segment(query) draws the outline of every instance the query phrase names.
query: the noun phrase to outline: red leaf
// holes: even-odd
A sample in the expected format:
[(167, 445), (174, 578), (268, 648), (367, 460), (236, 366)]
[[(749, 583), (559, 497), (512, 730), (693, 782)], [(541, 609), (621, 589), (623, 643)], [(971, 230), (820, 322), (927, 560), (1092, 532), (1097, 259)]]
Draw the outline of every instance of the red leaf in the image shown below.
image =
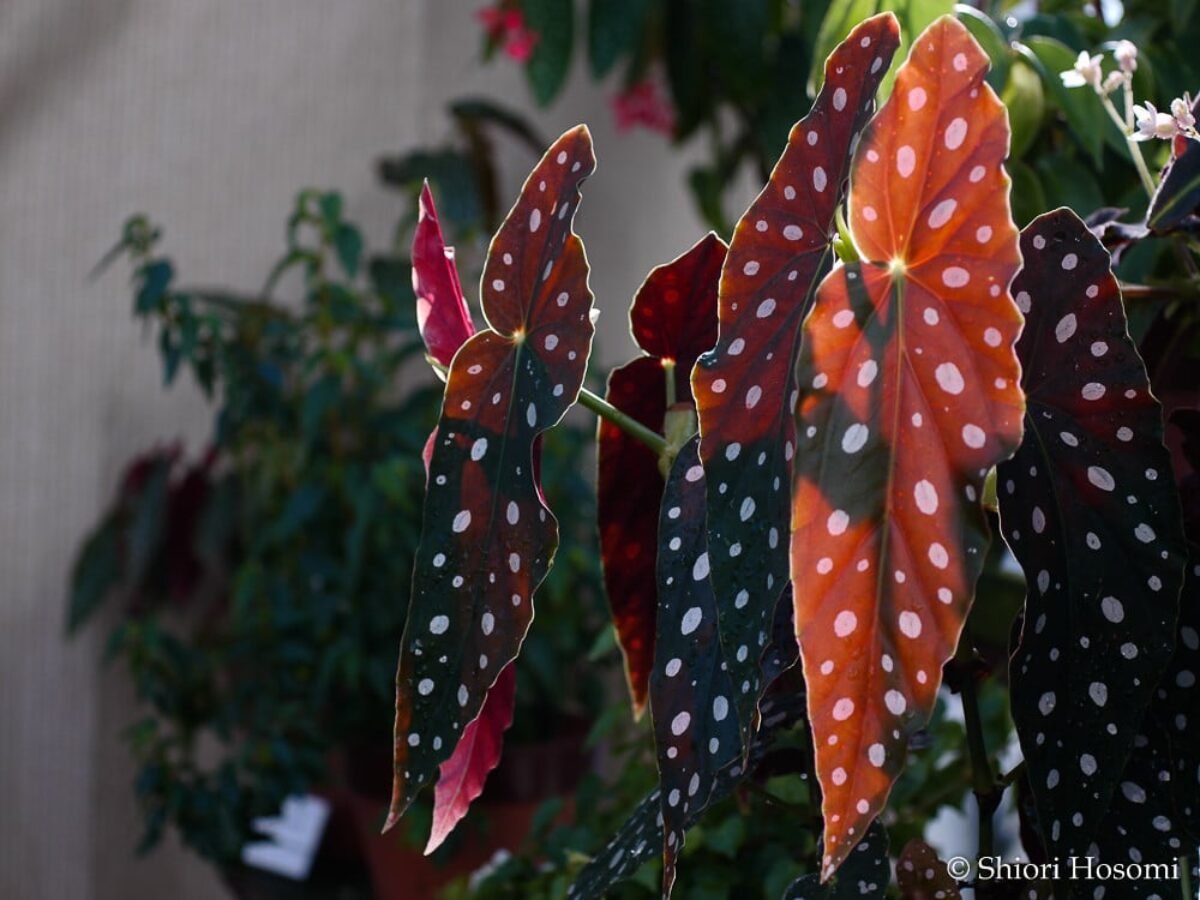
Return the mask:
[(418, 327), (431, 357), (447, 367), (459, 348), (475, 331), (460, 283), (454, 259), (454, 249), (445, 245), (429, 185), (425, 183), (420, 195), (418, 221), (414, 235), (412, 251), (412, 270), (413, 286), (416, 297)]
[(899, 26), (890, 12), (862, 22), (826, 61), (826, 81), (809, 114), (793, 128), (787, 145), (767, 184), (736, 227), (720, 284), (720, 339), (713, 351), (702, 356), (693, 374), (702, 439), (700, 449), (708, 484), (708, 523), (713, 582), (719, 602), (721, 639), (735, 684), (749, 686), (737, 694), (735, 707), (745, 746), (761, 688), (757, 651), (736, 659), (739, 646), (763, 648), (758, 636), (769, 633), (774, 609), (789, 577), (786, 538), (790, 513), (788, 492), (795, 441), (792, 401), (801, 322), (811, 307), (814, 286), (832, 262), (831, 244), (852, 148), (873, 108), (874, 96), (899, 43)]
[(571, 229), (582, 182), (595, 169), (589, 132), (581, 126), (558, 138), (526, 182), (520, 198), (491, 243), (483, 277), (483, 310), (490, 327), (470, 338), (452, 358), (429, 471), (430, 476), (397, 677), (393, 799), (386, 828), (394, 824), (417, 792), (452, 753), (465, 726), (476, 718), (498, 673), (516, 657), (531, 620), (533, 594), (546, 575), (557, 544), (557, 523), (540, 497), (533, 456), (537, 434), (557, 423), (573, 404), (582, 384), (593, 333), (587, 263), (581, 242)]
[(799, 445), (793, 489), (791, 569), (795, 587), (796, 614), (823, 805), (827, 849), (822, 873), (827, 879), (878, 815), (906, 757), (907, 735), (924, 726), (932, 709), (943, 667), (957, 643), (990, 535), (980, 502), (985, 473), (1014, 450), (1020, 438), (1023, 402), (1013, 345), (1022, 320), (1007, 290), (1020, 258), (1008, 201), (1009, 180), (1002, 167), (1009, 140), (1006, 110), (984, 80), (988, 58), (959, 22), (944, 16), (922, 34), (898, 74), (893, 95), (863, 135), (852, 167), (848, 223), (863, 262), (837, 266), (823, 282), (807, 321), (799, 365)]
[(940, 859), (934, 849), (920, 839), (912, 839), (905, 845), (897, 862), (896, 871), (897, 880), (903, 900), (958, 900), (961, 896), (956, 879), (948, 871), (947, 864)]
[(502, 751), (503, 734), (513, 721), (516, 681), (515, 664), (510, 663), (503, 670), (490, 690), (477, 718), (467, 725), (452, 755), (441, 764), (435, 794), (432, 828), (425, 850), (426, 856), (437, 849), (467, 812), (471, 803), (482, 793), (487, 776), (499, 763)]
[[(655, 565), (658, 527), (658, 499), (663, 493), (663, 479), (654, 453), (612, 423), (602, 420), (599, 429), (598, 464), (598, 517), (605, 582), (619, 642), (624, 655), (626, 675), (636, 716), (641, 715), (646, 705), (647, 682), (653, 659), (656, 609)], [(678, 259), (653, 270), (637, 293), (630, 314), (633, 336), (648, 354), (610, 373), (606, 400), (656, 432), (662, 431), (666, 409), (666, 378), (674, 378), (678, 401), (691, 401), (689, 374), (698, 355), (714, 345), (717, 330), (716, 309), (717, 283), (726, 250), (724, 243), (711, 232)]]

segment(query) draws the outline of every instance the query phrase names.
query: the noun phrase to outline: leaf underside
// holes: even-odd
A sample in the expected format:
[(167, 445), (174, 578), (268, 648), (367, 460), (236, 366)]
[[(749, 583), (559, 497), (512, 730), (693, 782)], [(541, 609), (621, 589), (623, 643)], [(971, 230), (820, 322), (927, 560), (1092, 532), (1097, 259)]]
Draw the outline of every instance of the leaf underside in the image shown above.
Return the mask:
[(881, 823), (875, 822), (870, 826), (862, 839), (833, 878), (823, 883), (819, 874), (805, 875), (793, 882), (784, 893), (784, 900), (883, 900), (891, 880), (891, 871), (888, 856), (888, 835)]
[(557, 423), (575, 401), (582, 383), (593, 335), (587, 263), (581, 243), (572, 228), (581, 182), (595, 169), (590, 136), (582, 125), (559, 138), (530, 175), (519, 199), (491, 243), (483, 275), (483, 310), (489, 326), (461, 346), (451, 364), (433, 452), (410, 603), (398, 668), (393, 799), (386, 828), (392, 826), (436, 768), (451, 755), (465, 726), (476, 717), (498, 673), (516, 657), (532, 616), (532, 597), (548, 570), (557, 544), (557, 523), (543, 503), (536, 482), (532, 456), (536, 435)]
[(1038, 217), (1022, 233), (1023, 268), (1012, 285), (1019, 305), (1026, 314), (1026, 327), (1017, 345), (1027, 403), (1025, 438), (1015, 456), (997, 469), (1002, 533), (1025, 573), (1028, 589), (1022, 632), (1010, 665), (1013, 711), (1049, 856), (1065, 858), (1083, 853), (1094, 838), (1116, 790), (1155, 687), (1170, 659), (1186, 549), (1159, 404), (1150, 392), (1145, 368), (1128, 334), (1119, 291), (1105, 250), (1075, 214), (1064, 209)]
[(836, 211), (841, 201), (851, 150), (874, 106), (874, 97), (899, 42), (898, 25), (890, 13), (863, 21), (826, 62), (826, 81), (809, 114), (792, 128), (788, 143), (767, 184), (736, 227), (721, 278), (719, 302), (720, 335), (715, 349), (701, 357), (692, 375), (702, 437), (700, 453), (707, 474), (709, 540), (714, 586), (718, 597), (721, 638), (735, 685), (748, 681), (751, 690), (737, 695), (736, 712), (744, 742), (751, 728), (761, 687), (756, 653), (738, 663), (737, 647), (758, 645), (759, 635), (768, 631), (776, 602), (788, 581), (787, 539), (789, 516), (788, 488), (796, 431), (791, 412), (801, 322), (810, 309), (815, 285), (831, 264)]
[[(719, 771), (741, 757), (741, 745), (733, 705), (735, 690), (719, 641), (715, 598), (709, 571), (704, 512), (705, 500), (704, 473), (698, 457), (696, 437), (679, 452), (672, 466), (662, 500), (659, 534), (661, 545), (657, 567), (659, 602), (654, 666), (650, 676), (650, 696), (660, 776), (661, 810), (664, 822), (663, 894), (668, 897), (674, 884), (676, 860), (684, 844), (686, 822), (706, 809)], [(736, 652), (744, 659), (752, 651), (745, 645)]]
[(1022, 397), (1013, 349), (1021, 320), (1007, 289), (1019, 261), (1003, 163), (1009, 142), (1006, 110), (986, 83), (987, 57), (960, 23), (945, 16), (920, 35), (898, 73), (892, 97), (864, 132), (851, 169), (848, 223), (862, 262), (836, 265), (819, 288), (798, 359), (797, 451), (792, 492), (791, 573), (825, 824), (824, 877), (833, 872), (881, 810), (906, 758), (907, 736), (923, 726), (932, 710), (944, 663), (954, 652), (989, 540), (980, 498), (989, 468), (1012, 452), (1020, 438)]
[(418, 203), (418, 222), (414, 232), (412, 251), (412, 277), (417, 309), (417, 324), (429, 355), (443, 366), (448, 366), (457, 351), (475, 332), (460, 282), (452, 248), (446, 247), (429, 184), (423, 186)]
[[(658, 498), (662, 496), (663, 480), (655, 453), (613, 423), (601, 419), (598, 440), (597, 512), (605, 582), (635, 713), (640, 715), (646, 704), (648, 678), (653, 660), (657, 597), (655, 565), (658, 536)], [(697, 356), (714, 345), (716, 338), (716, 288), (726, 248), (717, 235), (709, 234), (676, 260), (653, 270), (637, 293), (630, 313), (633, 336), (646, 355), (612, 371), (609, 377), (606, 400), (655, 432), (662, 432), (667, 407), (666, 378), (674, 378), (678, 402), (691, 402), (689, 374)]]
[(426, 856), (437, 849), (467, 812), (470, 805), (482, 792), (488, 775), (499, 763), (503, 747), (503, 733), (512, 724), (515, 706), (516, 671), (514, 663), (508, 663), (488, 692), (478, 717), (467, 725), (451, 757), (441, 764), (435, 791), (432, 829), (425, 850)]

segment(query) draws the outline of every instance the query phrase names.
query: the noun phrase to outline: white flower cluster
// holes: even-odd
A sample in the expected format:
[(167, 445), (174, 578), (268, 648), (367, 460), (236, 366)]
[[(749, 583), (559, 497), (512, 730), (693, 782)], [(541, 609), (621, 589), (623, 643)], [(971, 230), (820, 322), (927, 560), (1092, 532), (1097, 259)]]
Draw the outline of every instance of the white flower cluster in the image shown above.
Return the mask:
[[(1122, 40), (1117, 43), (1112, 52), (1118, 67), (1106, 75), (1103, 70), (1103, 55), (1081, 52), (1072, 69), (1059, 74), (1065, 87), (1069, 88), (1089, 86), (1099, 95), (1109, 112), (1135, 142), (1156, 139), (1169, 140), (1181, 135), (1191, 139), (1200, 140), (1192, 110), (1192, 100), (1189, 95), (1174, 99), (1170, 105), (1170, 112), (1160, 111), (1151, 103), (1135, 104), (1132, 97), (1132, 77), (1138, 66), (1138, 49), (1131, 41)], [(1112, 106), (1110, 95), (1119, 90), (1124, 91), (1126, 112), (1123, 120)]]

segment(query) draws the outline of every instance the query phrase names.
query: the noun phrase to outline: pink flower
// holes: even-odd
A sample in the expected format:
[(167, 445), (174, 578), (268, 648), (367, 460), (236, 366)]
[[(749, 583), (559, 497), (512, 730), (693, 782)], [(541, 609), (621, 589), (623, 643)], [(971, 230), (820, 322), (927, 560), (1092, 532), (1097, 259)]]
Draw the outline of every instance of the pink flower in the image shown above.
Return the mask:
[(616, 117), (618, 130), (625, 131), (639, 126), (668, 135), (673, 132), (675, 125), (674, 111), (667, 99), (661, 96), (656, 82), (647, 80), (636, 84), (614, 97), (611, 102)]
[(1131, 73), (1137, 69), (1138, 48), (1131, 42), (1127, 40), (1121, 40), (1117, 44), (1113, 52), (1118, 65), (1122, 72)]
[(476, 13), (476, 19), (481, 23), (491, 44), (502, 48), (507, 57), (523, 64), (529, 60), (539, 39), (538, 33), (527, 27), (523, 13), (520, 9), (498, 5), (481, 8)]

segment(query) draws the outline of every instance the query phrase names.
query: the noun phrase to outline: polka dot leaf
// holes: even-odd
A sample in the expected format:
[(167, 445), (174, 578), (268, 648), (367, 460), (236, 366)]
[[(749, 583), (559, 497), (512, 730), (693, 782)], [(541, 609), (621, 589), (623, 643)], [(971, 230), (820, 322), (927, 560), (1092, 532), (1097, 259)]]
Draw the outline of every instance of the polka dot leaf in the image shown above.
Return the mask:
[(412, 277), (417, 310), (417, 324), (430, 357), (447, 367), (460, 346), (473, 335), (475, 331), (460, 283), (454, 257), (454, 251), (445, 244), (430, 188), (427, 182), (421, 192), (418, 205), (418, 221), (414, 233), (412, 252)]
[(898, 72), (893, 95), (863, 132), (851, 169), (847, 225), (861, 261), (837, 264), (821, 284), (805, 326), (798, 364), (797, 449), (793, 486), (791, 572), (825, 825), (824, 877), (831, 875), (882, 809), (906, 756), (908, 737), (925, 725), (934, 706), (943, 664), (954, 653), (990, 538), (981, 504), (984, 476), (1019, 443), (1023, 402), (1013, 345), (1022, 321), (1007, 289), (1019, 261), (1004, 161), (1010, 140), (1006, 111), (985, 80), (988, 58), (961, 23), (943, 16), (921, 34)]
[(939, 858), (935, 850), (926, 843), (918, 839), (913, 839), (906, 844), (897, 860), (896, 873), (901, 895), (907, 900), (958, 900), (961, 896), (956, 879), (949, 873), (946, 863)]
[(1023, 268), (1012, 285), (1018, 304), (1028, 317), (1018, 347), (1027, 399), (1026, 437), (1016, 455), (998, 468), (998, 492), (1003, 534), (1026, 575), (1027, 595), (1022, 630), (1010, 666), (1013, 714), (1051, 858), (1082, 853), (1094, 837), (1114, 795), (1155, 687), (1170, 659), (1185, 555), (1180, 509), (1163, 436), (1161, 408), (1149, 389), (1146, 370), (1127, 332), (1122, 302), (1106, 251), (1075, 214), (1065, 209), (1036, 218), (1022, 233)]
[[(661, 543), (657, 568), (659, 602), (654, 664), (650, 679), (650, 698), (660, 777), (661, 810), (664, 821), (663, 895), (668, 897), (675, 879), (675, 863), (683, 846), (688, 815), (698, 815), (708, 804), (718, 770), (741, 758), (741, 743), (733, 706), (737, 691), (749, 692), (749, 681), (735, 687), (725, 662), (717, 630), (716, 601), (710, 577), (704, 513), (705, 493), (704, 472), (698, 459), (697, 438), (693, 438), (675, 458), (663, 496), (659, 531)], [(736, 650), (741, 659), (759, 656), (763, 648), (757, 643)]]
[[(661, 496), (664, 484), (656, 454), (608, 420), (601, 420), (598, 435), (597, 511), (605, 582), (635, 712), (640, 715), (646, 706), (649, 674), (653, 660), (657, 594), (655, 570), (659, 510), (656, 501)], [(716, 343), (716, 287), (727, 247), (715, 234), (709, 234), (678, 259), (652, 271), (635, 297), (631, 311), (632, 333), (646, 354), (610, 373), (606, 398), (614, 406), (656, 432), (662, 432), (667, 407), (666, 378), (674, 378), (677, 401), (691, 404), (689, 373), (698, 355)]]
[(391, 826), (455, 748), (465, 727), (476, 718), (497, 675), (516, 657), (531, 620), (533, 594), (547, 573), (557, 544), (557, 523), (544, 504), (535, 479), (533, 449), (538, 434), (558, 422), (574, 402), (581, 387), (593, 336), (588, 268), (582, 244), (572, 229), (581, 184), (595, 168), (590, 135), (582, 125), (560, 136), (530, 175), (516, 204), (491, 242), (483, 273), (482, 308), (489, 327), (472, 336), (452, 357), (434, 446), (397, 679), (393, 798), (386, 828)]
[(508, 663), (488, 692), (478, 717), (467, 725), (452, 755), (441, 764), (435, 791), (432, 829), (425, 851), (426, 856), (437, 849), (467, 813), (469, 806), (482, 793), (487, 776), (499, 764), (503, 745), (503, 734), (512, 723), (515, 709), (516, 672), (514, 663)]
[(888, 835), (882, 824), (875, 822), (870, 826), (865, 835), (833, 878), (823, 883), (818, 874), (805, 875), (793, 882), (784, 893), (783, 900), (884, 900), (891, 880), (891, 871), (888, 855)]
[(735, 650), (768, 629), (775, 604), (788, 581), (787, 540), (789, 513), (788, 487), (796, 439), (791, 404), (801, 322), (810, 308), (815, 285), (831, 264), (836, 212), (841, 201), (852, 148), (874, 107), (874, 97), (900, 41), (897, 20), (889, 13), (868, 19), (854, 29), (826, 61), (824, 85), (807, 116), (795, 126), (765, 188), (737, 224), (721, 279), (719, 299), (720, 335), (715, 349), (701, 357), (692, 375), (702, 438), (700, 451), (708, 477), (708, 521), (713, 580), (720, 603), (720, 634), (735, 682), (750, 679), (752, 691), (738, 697), (736, 712), (744, 737), (751, 729), (761, 685), (755, 657), (738, 664)]

